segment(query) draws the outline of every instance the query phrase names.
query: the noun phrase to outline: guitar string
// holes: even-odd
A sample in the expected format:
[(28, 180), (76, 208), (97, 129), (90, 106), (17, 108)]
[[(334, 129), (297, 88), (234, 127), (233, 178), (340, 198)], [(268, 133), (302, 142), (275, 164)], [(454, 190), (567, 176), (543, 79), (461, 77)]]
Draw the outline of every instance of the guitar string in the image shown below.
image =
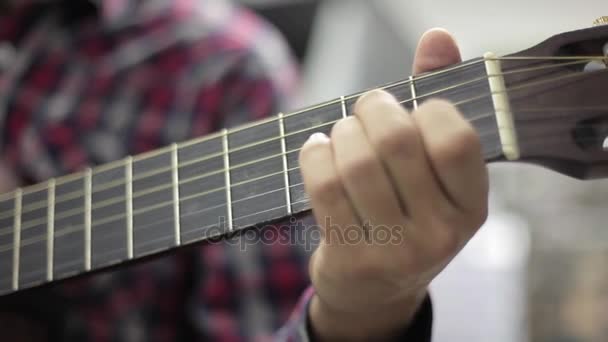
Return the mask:
[[(510, 89), (523, 89), (523, 88), (548, 82), (553, 81), (557, 79), (563, 79), (567, 77), (579, 76), (583, 76), (585, 74), (578, 74), (574, 75), (563, 76), (558, 78), (554, 78), (550, 80), (546, 80), (535, 82), (525, 83), (517, 87), (513, 87)], [(203, 196), (211, 192), (222, 190), (226, 188), (220, 188), (202, 193), (196, 194), (189, 197), (198, 197)], [(171, 204), (173, 202), (166, 202), (166, 203), (155, 205), (153, 209)], [(106, 220), (109, 222), (125, 216), (126, 215), (121, 215), (121, 217), (118, 216), (111, 220)], [(285, 153), (287, 154), (299, 151), (298, 149), (291, 151)], [(253, 181), (268, 177), (269, 176), (264, 176), (253, 180)], [(296, 167), (287, 171), (287, 172), (294, 170), (296, 170), (300, 167)], [(232, 220), (235, 221), (243, 218), (244, 217), (239, 217)], [(280, 171), (275, 174), (282, 174), (286, 171)], [(281, 188), (272, 191), (284, 190), (286, 188)], [(81, 227), (73, 229), (73, 231), (78, 231)], [(483, 98), (491, 95), (485, 95), (478, 98)], [(260, 194), (252, 197), (262, 196), (265, 194)], [(590, 109), (596, 110), (599, 107), (595, 107)], [(152, 209), (143, 208), (142, 211), (147, 209), (148, 211)], [(188, 199), (180, 199), (180, 201), (186, 200)], [(62, 232), (61, 230), (57, 232), (60, 234)], [(496, 131), (490, 133), (496, 134)], [(255, 213), (251, 215), (259, 214), (260, 213)], [(36, 240), (31, 243), (37, 242)], [(472, 101), (470, 99), (466, 101)], [(542, 136), (538, 138), (543, 138)], [(244, 198), (240, 200), (245, 200)], [(142, 213), (140, 211), (138, 214)], [(100, 222), (96, 224), (101, 224)], [(236, 184), (233, 186), (237, 186)], [(7, 247), (6, 246), (1, 247)]]
[[(415, 101), (469, 84), (486, 80), (492, 77), (511, 74), (565, 66), (585, 63), (589, 60), (576, 60), (566, 63), (545, 65), (529, 68), (523, 68), (512, 70), (495, 75), (488, 75), (447, 87), (419, 96), (411, 98), (401, 102), (404, 103)], [(257, 146), (306, 131), (315, 128), (311, 127), (305, 129), (274, 137), (235, 148), (209, 155), (196, 159), (185, 162), (179, 163), (178, 168), (179, 168), (203, 161)], [(78, 190), (59, 196), (54, 200), (56, 204), (83, 196), (83, 191)], [(133, 178), (132, 181), (134, 181), (169, 171), (173, 168), (167, 167), (143, 173)], [(99, 192), (120, 185), (124, 185), (124, 181), (120, 180), (119, 181), (111, 182), (98, 186), (93, 189), (93, 193)], [(23, 208), (23, 213), (46, 207), (44, 199), (43, 200), (29, 205)], [(36, 190), (31, 190), (24, 193), (26, 195), (33, 192), (47, 189), (43, 188)], [(397, 85), (387, 85), (384, 89), (395, 87)], [(247, 165), (234, 165), (235, 169)], [(0, 214), (0, 219), (10, 216), (3, 215)], [(110, 169), (106, 165), (99, 166), (103, 168)], [(44, 183), (32, 186), (33, 187), (44, 185)], [(118, 167), (125, 167), (121, 163)], [(94, 172), (104, 172), (98, 170), (94, 170)], [(218, 170), (217, 173), (222, 172), (225, 170)], [(303, 110), (297, 113), (307, 112)], [(133, 195), (137, 198), (137, 193)], [(145, 194), (138, 193), (140, 196)], [(55, 181), (60, 184), (62, 183)]]
[[(272, 208), (235, 218), (234, 221), (241, 220), (244, 218), (287, 207), (285, 204)], [(189, 231), (188, 233), (198, 232), (200, 236), (200, 232), (212, 228), (219, 226), (215, 224), (207, 225), (208, 226), (199, 227), (194, 230)], [(152, 244), (163, 240), (172, 239), (173, 235), (169, 236), (161, 237), (152, 240), (148, 240), (145, 244)], [(269, 194), (273, 192), (286, 190), (283, 188), (273, 190), (247, 198), (239, 200), (240, 201)], [(308, 203), (310, 199), (306, 198), (301, 200), (292, 202), (289, 204), (292, 206), (301, 203)], [(205, 208), (205, 209), (183, 215), (183, 217), (201, 213), (209, 210), (209, 208)], [(206, 239), (215, 236), (201, 236), (200, 239), (196, 239), (189, 241), (189, 243)], [(5, 248), (9, 245), (0, 246), (0, 252), (10, 250), (10, 248)], [(302, 181), (301, 183), (294, 184), (289, 186), (291, 188), (304, 185)], [(167, 218), (155, 223), (156, 224), (171, 220), (171, 218)], [(305, 210), (310, 207), (304, 207), (297, 210), (300, 211)], [(74, 245), (81, 246), (78, 242), (67, 246)], [(106, 252), (109, 253), (115, 252), (121, 250), (114, 250)], [(296, 167), (289, 170), (289, 171), (297, 169), (299, 167)], [(501, 146), (495, 149), (497, 150), (501, 150)], [(225, 204), (216, 207), (227, 206)], [(146, 228), (143, 226), (140, 231)], [(63, 235), (70, 233), (63, 232)], [(99, 240), (105, 240), (103, 237)], [(138, 247), (142, 247), (141, 243)], [(246, 226), (241, 227), (246, 229)], [(36, 241), (27, 244), (35, 243)], [(122, 260), (117, 260), (118, 262)], [(78, 229), (73, 230), (77, 231)]]
[[(284, 191), (286, 187), (280, 187), (269, 191), (240, 199), (233, 202), (232, 204), (267, 195), (267, 194), (279, 191)], [(166, 202), (153, 205), (155, 206), (143, 208), (138, 211), (134, 212), (134, 215), (138, 215), (149, 211), (167, 206), (172, 204), (172, 200)], [(120, 214), (105, 218), (102, 221), (98, 221), (94, 223), (94, 226), (98, 226), (104, 224), (126, 217), (126, 214)], [(82, 224), (68, 229), (63, 229), (56, 232), (54, 236), (60, 236), (79, 231), (82, 229)], [(45, 240), (45, 235), (39, 235), (38, 237), (22, 240), (22, 245), (24, 246)], [(222, 204), (196, 211), (182, 216), (184, 217), (209, 211), (226, 206), (226, 204)], [(203, 193), (198, 193), (179, 200), (184, 201), (204, 196), (222, 189), (214, 189)], [(266, 176), (256, 178), (257, 180), (277, 175), (281, 175), (287, 172), (295, 171), (299, 169), (299, 165), (284, 171), (277, 172)], [(236, 221), (252, 215), (258, 215), (262, 212), (258, 212), (251, 214), (238, 217), (232, 220)], [(146, 229), (150, 224), (138, 227), (139, 231)], [(290, 186), (290, 188), (296, 187), (301, 185), (304, 183), (298, 183)], [(542, 139), (546, 142), (546, 137), (531, 137), (533, 138)], [(495, 150), (501, 150), (503, 146), (498, 146)], [(297, 152), (297, 150), (286, 152), (289, 153)], [(4, 251), (1, 247), (0, 250), (0, 251)], [(527, 139), (528, 141), (534, 139)], [(280, 207), (286, 207), (284, 205)], [(170, 218), (165, 219), (169, 220)], [(158, 222), (153, 223), (157, 224)]]
[[(76, 208), (69, 212), (65, 213), (64, 212), (62, 217), (61, 214), (57, 216), (58, 219), (66, 217), (72, 216), (79, 213), (81, 208)], [(44, 222), (44, 219), (41, 219), (36, 223), (27, 220), (28, 224), (24, 225), (24, 228), (33, 227), (40, 223)], [(539, 83), (543, 83), (548, 81), (544, 80), (546, 81), (537, 82), (533, 84), (524, 84), (520, 87), (515, 87), (518, 88), (525, 87)], [(154, 188), (152, 191), (148, 191), (145, 193), (149, 193), (157, 191), (162, 190), (163, 186)], [(202, 196), (207, 193), (214, 192), (225, 189), (226, 188), (220, 188), (212, 190), (200, 195)], [(10, 227), (2, 231), (0, 229), (0, 235), (4, 235), (9, 231), (10, 233)], [(273, 156), (265, 157), (265, 159), (269, 159), (278, 157), (284, 154), (278, 154)], [(97, 209), (108, 205), (107, 203), (103, 205), (98, 205), (93, 208)], [(286, 154), (292, 153), (297, 151), (300, 149), (296, 149), (285, 153)], [(124, 196), (120, 196), (120, 200), (114, 203), (117, 203), (124, 200)], [(261, 177), (250, 181), (260, 180), (262, 178), (267, 178), (265, 177)], [(180, 182), (183, 183), (190, 181), (190, 179), (187, 179)], [(484, 98), (490, 95), (484, 95), (477, 98)], [(192, 177), (198, 179), (203, 178), (201, 175), (196, 177)], [(252, 164), (257, 161), (252, 161), (245, 164)], [(329, 125), (335, 122), (331, 122), (330, 123), (326, 123), (323, 125)], [(404, 103), (410, 101), (408, 100), (401, 102)], [(578, 73), (573, 76), (580, 76)], [(310, 128), (306, 130), (311, 130), (315, 128)], [(241, 185), (243, 184), (235, 184), (235, 186)], [(223, 169), (222, 172), (224, 172), (227, 170)], [(278, 175), (282, 172), (277, 172)], [(165, 188), (169, 187), (168, 184)], [(238, 167), (239, 165), (235, 166)]]
[[(240, 183), (236, 183), (231, 186), (231, 189), (241, 185), (265, 179), (299, 170), (300, 166), (295, 166), (284, 171), (282, 170), (251, 179)], [(134, 216), (144, 214), (173, 204), (173, 201), (166, 201), (132, 211)], [(218, 187), (213, 189), (180, 198), (180, 202), (182, 202), (203, 197), (226, 189), (223, 187)], [(127, 217), (127, 213), (122, 213), (107, 217), (92, 223), (92, 227), (99, 226)], [(285, 191), (284, 185), (283, 187), (243, 198), (231, 202), (232, 205), (266, 195), (270, 193), (282, 190)], [(56, 237), (82, 230), (84, 225), (80, 224), (72, 227), (57, 230), (54, 235)], [(46, 222), (46, 218), (39, 218), (34, 221), (30, 220), (27, 225), (22, 230), (34, 228)], [(45, 235), (43, 234), (22, 241), (22, 246), (45, 240)], [(55, 215), (56, 220), (84, 213), (82, 206), (77, 211), (73, 211), (68, 214), (64, 213), (62, 217)], [(214, 210), (227, 204), (221, 204), (203, 209), (205, 210), (193, 212), (197, 213)], [(10, 227), (2, 231), (0, 229), (0, 236), (8, 234), (12, 231)], [(135, 228), (140, 231), (153, 224), (148, 224)], [(300, 148), (286, 152), (286, 154), (294, 153), (300, 151)], [(499, 133), (492, 130), (491, 134), (486, 134), (486, 136), (495, 135)], [(232, 219), (235, 221), (244, 218), (241, 216)], [(303, 184), (299, 183), (294, 185), (290, 185), (290, 188)], [(0, 253), (4, 250), (0, 246)], [(158, 222), (152, 223), (157, 224)]]
[[(226, 172), (267, 161), (294, 153), (300, 151), (300, 147), (288, 151), (270, 155), (247, 162), (241, 163), (228, 168), (211, 171), (187, 178), (179, 180), (178, 185), (184, 185), (190, 182), (210, 177), (216, 175), (220, 175)], [(151, 187), (141, 191), (135, 192), (131, 198), (134, 199), (165, 189), (169, 189), (173, 187), (173, 182)], [(96, 204), (91, 209), (99, 209), (114, 204), (120, 203), (124, 200), (124, 196), (118, 196), (94, 203)], [(338, 121), (331, 121), (326, 123), (314, 126), (300, 131), (298, 134), (301, 134), (331, 125)], [(68, 212), (64, 212), (55, 218), (59, 219), (70, 216), (81, 212), (73, 210), (83, 209), (79, 207)], [(41, 201), (39, 206), (35, 208), (30, 207), (29, 212), (38, 209), (42, 209), (46, 208), (46, 201)], [(482, 138), (490, 136), (496, 132), (493, 130), (489, 132), (480, 132), (480, 137)], [(250, 179), (246, 181), (232, 184), (232, 186), (236, 186), (259, 180), (260, 179)], [(480, 119), (493, 117), (491, 115), (484, 115), (473, 118), (470, 122), (474, 122)], [(225, 188), (218, 188), (208, 191), (213, 192), (222, 190)], [(25, 225), (22, 229), (26, 229), (29, 225)], [(10, 217), (10, 214), (3, 217), (4, 218)], [(114, 186), (123, 185), (124, 183), (114, 185)], [(82, 193), (80, 195), (74, 198), (82, 197)], [(2, 229), (0, 229), (0, 237), (2, 234)], [(166, 171), (172, 170), (168, 167)]]
[[(90, 209), (97, 210), (115, 204), (121, 203), (127, 199), (123, 194), (100, 202), (96, 202)], [(277, 175), (281, 175), (287, 172), (282, 170), (273, 173), (232, 184), (230, 188), (232, 189), (242, 185), (251, 183)], [(55, 221), (76, 215), (84, 213), (84, 207), (78, 207), (67, 210), (55, 215)], [(36, 227), (47, 221), (45, 217), (38, 218), (24, 221), (21, 228), (22, 231)], [(180, 201), (188, 200), (194, 197), (201, 197), (209, 194), (218, 192), (226, 189), (225, 185), (192, 195), (180, 198)], [(163, 190), (172, 188), (173, 183), (165, 183), (167, 184), (157, 186), (144, 190), (145, 193), (139, 195), (141, 196)], [(264, 157), (265, 161), (299, 152), (302, 148), (295, 148), (284, 153), (280, 153)], [(133, 215), (140, 214), (171, 202), (159, 203), (133, 211)], [(210, 176), (210, 172), (203, 174), (178, 181), (180, 185)], [(4, 227), (0, 229), (0, 237), (12, 233), (12, 227)], [(480, 134), (482, 138), (494, 135), (498, 135), (496, 128), (484, 133)], [(109, 218), (104, 218), (102, 222), (97, 221), (92, 223), (94, 226), (103, 224)], [(246, 163), (251, 164), (259, 163), (261, 159), (259, 159)], [(224, 170), (221, 172), (211, 172), (214, 174), (223, 174)], [(40, 207), (40, 209), (46, 209), (46, 204)], [(335, 121), (324, 125), (325, 126), (335, 123)], [(292, 169), (287, 170), (292, 172)]]
[[(134, 216), (148, 212), (157, 209), (172, 205), (173, 201), (167, 201), (137, 210), (133, 214)], [(285, 187), (281, 187), (276, 189), (271, 190), (258, 194), (247, 197), (231, 202), (232, 205), (276, 192), (281, 191), (285, 191)], [(83, 225), (78, 225), (70, 228), (58, 230), (53, 236), (57, 237), (65, 235), (82, 230)], [(93, 223), (93, 226), (99, 226), (119, 219), (126, 218), (126, 214), (118, 214)], [(224, 203), (192, 212), (180, 216), (183, 218), (195, 214), (199, 214), (216, 209), (228, 206)], [(181, 198), (180, 202), (201, 197), (220, 190), (224, 190), (224, 187), (215, 189)], [(47, 235), (43, 234), (22, 241), (21, 246), (26, 246), (34, 243), (44, 241)], [(255, 181), (273, 176), (282, 175), (286, 172), (296, 171), (301, 168), (298, 166), (285, 170), (256, 178)], [(254, 213), (233, 218), (234, 222), (250, 216), (257, 215), (269, 210), (274, 210), (287, 206), (284, 205)], [(158, 224), (159, 222), (170, 221), (173, 217), (168, 217), (167, 219), (140, 226), (136, 228), (140, 232), (152, 225)], [(530, 137), (525, 141), (542, 140), (547, 143), (547, 136), (537, 136), (535, 137)], [(12, 245), (8, 244), (0, 247), (0, 253), (9, 249), (5, 248)], [(290, 189), (305, 184), (303, 183), (289, 185)], [(502, 150), (502, 146), (499, 146), (494, 149), (494, 153)], [(216, 226), (211, 225), (196, 229), (202, 230)], [(173, 236), (168, 236), (159, 239), (167, 239)], [(298, 152), (298, 150), (287, 152), (288, 153)], [(298, 202), (292, 202), (292, 205)]]
[[(198, 227), (194, 230), (187, 232), (187, 234), (195, 232), (198, 233), (197, 238), (191, 239), (185, 244), (193, 243), (211, 238), (222, 236), (227, 232), (218, 232), (218, 234), (201, 236), (201, 231), (219, 227), (215, 224), (211, 224), (203, 227)], [(307, 198), (289, 203), (291, 207), (298, 204), (303, 204), (303, 206), (296, 211), (301, 212), (310, 208), (311, 207), (306, 205), (309, 203), (309, 199)], [(173, 236), (164, 236), (149, 240), (144, 243), (137, 246), (141, 248), (145, 245), (154, 244), (164, 240), (173, 239)], [(281, 205), (252, 214), (244, 215), (236, 219), (237, 220), (275, 210), (288, 207), (285, 205)], [(80, 243), (73, 243), (65, 245), (64, 249), (68, 250), (73, 249), (81, 249)], [(61, 267), (66, 265), (81, 263), (78, 260), (74, 262), (63, 263), (59, 265)], [(114, 253), (122, 250), (118, 249), (113, 250), (104, 252), (107, 254)], [(187, 216), (206, 211), (205, 209), (194, 213), (190, 213), (183, 216)], [(130, 259), (127, 257), (113, 262), (116, 263)], [(300, 183), (289, 186), (291, 187), (289, 188), (304, 185), (304, 183)], [(239, 231), (249, 226), (244, 226), (239, 228), (237, 227), (235, 231)], [(156, 223), (166, 222), (171, 218), (167, 218)], [(159, 250), (154, 252), (146, 253), (146, 254), (152, 254), (159, 251), (163, 251), (164, 247)], [(171, 248), (176, 246), (169, 246), (165, 249)], [(285, 190), (283, 189), (273, 190), (276, 191)], [(75, 248), (66, 248), (73, 246)], [(141, 257), (139, 255), (135, 257)], [(106, 240), (102, 238), (101, 240)], [(110, 265), (114, 263), (109, 263)]]

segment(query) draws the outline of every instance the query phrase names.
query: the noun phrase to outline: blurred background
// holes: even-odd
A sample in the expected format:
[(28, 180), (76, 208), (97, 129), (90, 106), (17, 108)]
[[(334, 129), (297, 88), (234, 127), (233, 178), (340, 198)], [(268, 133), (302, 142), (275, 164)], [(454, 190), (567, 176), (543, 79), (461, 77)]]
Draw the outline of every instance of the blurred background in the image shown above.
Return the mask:
[[(491, 212), (487, 223), (459, 256), (432, 285), (436, 318), (434, 341), (608, 341), (608, 209), (604, 201), (608, 196), (608, 181), (578, 181), (535, 166), (505, 163), (491, 166)], [(301, 85), (295, 106), (308, 105), (407, 77), (418, 38), (427, 29), (439, 26), (450, 30), (459, 42), (464, 60), (480, 56), (487, 51), (503, 54), (522, 50), (556, 33), (588, 27), (597, 16), (608, 15), (608, 1), (558, 2), (549, 0), (492, 2), (475, 0), (448, 1), (396, 0), (239, 0), (263, 16), (283, 32), (301, 64)]]

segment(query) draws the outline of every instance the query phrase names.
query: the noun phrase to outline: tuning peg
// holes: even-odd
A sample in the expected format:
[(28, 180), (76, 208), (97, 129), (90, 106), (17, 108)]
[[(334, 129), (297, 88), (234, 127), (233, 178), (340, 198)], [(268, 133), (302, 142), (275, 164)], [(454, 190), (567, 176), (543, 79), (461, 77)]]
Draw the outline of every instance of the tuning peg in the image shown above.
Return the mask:
[[(603, 16), (594, 20), (593, 25), (594, 26), (607, 25), (608, 23), (608, 16)], [(605, 43), (603, 47), (603, 54), (608, 57), (608, 43)], [(604, 59), (604, 64), (607, 65), (608, 65), (608, 58), (606, 59)]]
[(594, 20), (593, 25), (594, 26), (604, 25), (608, 24), (608, 16), (603, 16)]

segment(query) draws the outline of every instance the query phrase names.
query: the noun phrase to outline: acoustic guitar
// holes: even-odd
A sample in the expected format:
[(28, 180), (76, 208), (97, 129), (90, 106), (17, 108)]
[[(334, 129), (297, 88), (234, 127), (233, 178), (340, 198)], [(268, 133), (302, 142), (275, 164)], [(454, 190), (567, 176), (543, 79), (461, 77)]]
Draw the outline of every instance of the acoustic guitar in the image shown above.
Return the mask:
[[(140, 155), (134, 156), (0, 195), (0, 294), (7, 295), (31, 288), (119, 265), (209, 239), (217, 239), (310, 210), (310, 203), (304, 189), (298, 163), (298, 153), (305, 140), (314, 132), (329, 132), (335, 122), (349, 115), (360, 92), (294, 112), (282, 114)], [(487, 53), (482, 57), (383, 86), (410, 111), (432, 96), (451, 100), (479, 133), (486, 162), (531, 162), (575, 178), (588, 179), (608, 176), (608, 29), (608, 25), (590, 28), (556, 35), (536, 46), (514, 54), (503, 56)]]

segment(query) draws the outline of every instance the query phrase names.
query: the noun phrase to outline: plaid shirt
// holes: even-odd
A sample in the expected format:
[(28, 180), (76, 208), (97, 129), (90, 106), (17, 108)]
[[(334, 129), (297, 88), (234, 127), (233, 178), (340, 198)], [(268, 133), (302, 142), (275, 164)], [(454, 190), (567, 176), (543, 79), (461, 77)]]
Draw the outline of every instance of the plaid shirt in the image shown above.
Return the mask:
[[(279, 36), (250, 13), (221, 1), (201, 0), (112, 0), (84, 1), (21, 1), (0, 19), (0, 123), (3, 157), (24, 185), (142, 152), (276, 112), (294, 84), (294, 69)], [(308, 252), (302, 247), (277, 244), (254, 244), (243, 251), (233, 244), (203, 244), (169, 256), (23, 293), (0, 302), (0, 330), (4, 340), (55, 339), (74, 341), (154, 341), (199, 340), (231, 341), (248, 340), (306, 340), (306, 306), (312, 294), (308, 287), (307, 266)]]

